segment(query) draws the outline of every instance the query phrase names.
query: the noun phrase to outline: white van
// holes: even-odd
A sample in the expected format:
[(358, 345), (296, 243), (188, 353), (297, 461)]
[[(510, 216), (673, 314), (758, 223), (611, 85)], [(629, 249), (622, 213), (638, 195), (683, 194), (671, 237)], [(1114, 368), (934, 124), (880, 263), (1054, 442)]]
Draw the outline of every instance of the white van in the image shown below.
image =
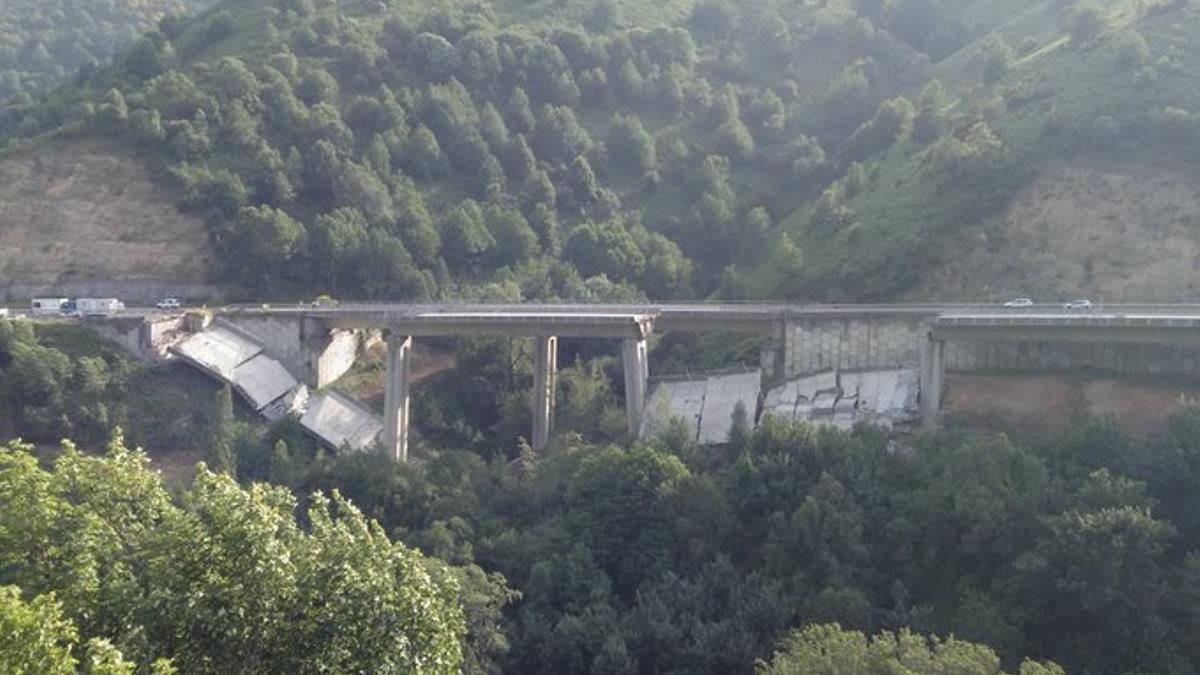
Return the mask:
[(36, 298), (31, 300), (31, 315), (38, 316), (61, 315), (63, 311), (63, 306), (68, 302), (68, 298)]
[(118, 313), (126, 307), (120, 300), (113, 298), (78, 298), (75, 302), (76, 313), (80, 316), (109, 316)]

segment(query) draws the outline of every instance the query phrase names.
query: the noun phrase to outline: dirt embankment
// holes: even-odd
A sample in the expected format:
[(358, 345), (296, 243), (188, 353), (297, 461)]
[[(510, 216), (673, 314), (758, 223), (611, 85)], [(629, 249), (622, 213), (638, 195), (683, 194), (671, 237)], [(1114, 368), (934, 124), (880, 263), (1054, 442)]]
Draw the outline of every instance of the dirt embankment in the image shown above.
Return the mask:
[(951, 374), (947, 376), (947, 389), (942, 413), (1032, 432), (1052, 432), (1065, 430), (1072, 420), (1081, 415), (1108, 417), (1121, 427), (1136, 434), (1151, 433), (1161, 429), (1168, 418), (1185, 401), (1200, 401), (1200, 384), (1167, 379), (1122, 378), (1076, 375), (999, 375)]
[(100, 142), (49, 143), (0, 158), (0, 300), (21, 300), (34, 295), (98, 295), (147, 300), (170, 295), (193, 298), (215, 297), (219, 292), (207, 279), (213, 256), (204, 222), (197, 216), (180, 213), (164, 187), (139, 159)]
[(1063, 166), (1045, 173), (1018, 194), (1005, 217), (999, 222), (966, 230), (944, 248), (944, 265), (931, 271), (908, 296), (912, 299), (938, 299), (973, 301), (1028, 297), (1048, 302), (1080, 297), (1109, 302), (1195, 302), (1200, 295), (1200, 185), (1194, 173), (1172, 167), (1141, 163)]

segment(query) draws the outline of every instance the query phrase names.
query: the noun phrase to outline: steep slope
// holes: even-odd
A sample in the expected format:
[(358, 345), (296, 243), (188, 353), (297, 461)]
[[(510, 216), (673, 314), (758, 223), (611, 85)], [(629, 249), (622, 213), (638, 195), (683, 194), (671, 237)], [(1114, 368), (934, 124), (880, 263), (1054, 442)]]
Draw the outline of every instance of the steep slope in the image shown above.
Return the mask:
[[(11, 144), (49, 132), (80, 137), (105, 135), (142, 147), (149, 164), (169, 177), (183, 206), (205, 217), (223, 267), (218, 275), (260, 293), (300, 288), (373, 296), (501, 294), (511, 296), (627, 297), (643, 292), (662, 298), (709, 292), (732, 261), (758, 258), (771, 238), (772, 214), (791, 211), (824, 182), (829, 164), (816, 134), (826, 134), (835, 144), (847, 121), (842, 100), (816, 97), (838, 78), (859, 76), (861, 51), (848, 28), (856, 15), (845, 2), (736, 8), (719, 0), (656, 6), (606, 0), (488, 5), (256, 0), (224, 3), (207, 14), (151, 34), (113, 67), (57, 92), (47, 103), (0, 117), (0, 130)], [(852, 95), (853, 115), (870, 115), (871, 102), (921, 80), (929, 59), (894, 37), (873, 46), (872, 81)]]
[[(1050, 281), (1019, 265), (1025, 241), (1003, 223), (1028, 221), (1021, 191), (1062, 193), (1064, 207), (1044, 213), (1044, 229), (1054, 229), (1082, 198), (1070, 181), (1032, 188), (1033, 181), (1068, 175), (1083, 150), (1106, 162), (1144, 161), (1168, 146), (1186, 172), (1188, 146), (1198, 137), (1191, 116), (1199, 17), (1189, 2), (1112, 0), (1108, 4), (985, 0), (917, 0), (728, 4), (724, 0), (676, 1), (650, 6), (630, 0), (458, 3), (250, 0), (224, 3), (205, 14), (149, 34), (117, 64), (58, 91), (46, 103), (0, 114), (0, 143), (35, 153), (48, 135), (68, 144), (101, 135), (135, 147), (184, 209), (205, 219), (219, 278), (242, 292), (262, 295), (425, 296), (628, 298), (636, 295), (864, 299), (939, 293), (925, 277), (955, 283), (962, 293), (1046, 285), (1083, 293), (1127, 283), (1105, 263)], [(1102, 252), (1079, 249), (1115, 239), (1059, 236), (1081, 264)], [(1139, 254), (1144, 261), (1183, 251), (1181, 230)], [(999, 262), (961, 267), (984, 240)], [(984, 278), (963, 285), (948, 261)], [(1156, 223), (1159, 200), (1148, 200), (1140, 220)], [(1145, 286), (1147, 296), (1177, 283), (1174, 277)]]
[(1100, 160), (1074, 163), (1045, 171), (1017, 194), (1004, 216), (983, 226), (968, 227), (950, 239), (940, 262), (927, 272), (907, 295), (912, 298), (942, 298), (954, 300), (1003, 299), (1022, 296), (1051, 300), (1086, 297), (1109, 302), (1195, 302), (1200, 284), (1200, 198), (1194, 171), (1186, 167)]
[(201, 298), (217, 295), (217, 289), (207, 283), (207, 270), (213, 258), (203, 220), (177, 211), (171, 199), (165, 198), (149, 171), (134, 156), (108, 143), (47, 144), (0, 159), (0, 298), (15, 300), (43, 294), (110, 295), (145, 301), (166, 295)]
[[(1193, 188), (1197, 171), (1194, 154), (1200, 140), (1196, 75), (1200, 66), (1200, 10), (1187, 1), (1158, 3), (1110, 2), (1104, 7), (1088, 4), (1096, 25), (1077, 26), (1077, 15), (1046, 5), (1003, 27), (941, 63), (935, 72), (947, 86), (920, 99), (945, 101), (946, 138), (931, 140), (902, 136), (890, 150), (864, 159), (826, 192), (817, 207), (796, 212), (787, 225), (809, 252), (806, 280), (834, 295), (883, 297), (901, 291), (910, 299), (1003, 297), (1018, 294), (1053, 299), (1078, 295), (1129, 301), (1180, 301), (1194, 298), (1196, 251), (1200, 246), (1200, 197)], [(998, 41), (997, 35), (1007, 35), (1013, 46)]]

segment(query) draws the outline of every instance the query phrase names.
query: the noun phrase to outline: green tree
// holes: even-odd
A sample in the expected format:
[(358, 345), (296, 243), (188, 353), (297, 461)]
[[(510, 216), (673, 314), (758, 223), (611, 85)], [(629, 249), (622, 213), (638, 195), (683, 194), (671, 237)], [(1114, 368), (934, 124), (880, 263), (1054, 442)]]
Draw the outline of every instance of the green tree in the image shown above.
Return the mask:
[(643, 579), (651, 577), (667, 563), (663, 554), (669, 549), (670, 529), (665, 520), (664, 505), (689, 472), (677, 458), (657, 452), (650, 448), (639, 446), (627, 451), (611, 448), (599, 451), (585, 459), (571, 480), (567, 496), (570, 507), (580, 515), (585, 539), (596, 558), (597, 564), (610, 575), (618, 592), (625, 597), (631, 597)]
[(446, 236), (445, 255), (448, 262), (460, 269), (478, 268), (496, 245), (496, 240), (484, 221), (482, 209), (476, 201), (468, 199), (448, 214), (442, 228)]
[(1120, 32), (1116, 39), (1115, 50), (1118, 65), (1125, 69), (1135, 70), (1147, 64), (1150, 60), (1151, 54), (1148, 42), (1140, 33), (1132, 29), (1128, 29)]
[(654, 140), (635, 116), (616, 115), (610, 125), (606, 139), (607, 147), (611, 155), (620, 163), (627, 168), (638, 171), (645, 171), (654, 167), (656, 161)]
[(1080, 45), (1092, 39), (1108, 28), (1110, 24), (1107, 12), (1103, 6), (1091, 0), (1084, 0), (1075, 4), (1063, 15), (1062, 26), (1069, 35), (1073, 44)]
[[(844, 673), (867, 675), (885, 675), (898, 672), (957, 673), (964, 675), (1003, 675), (998, 657), (989, 647), (953, 639), (926, 638), (904, 629), (897, 633), (884, 632), (869, 638), (861, 632), (844, 630), (839, 624), (811, 625), (792, 632), (784, 641), (769, 663), (760, 666), (759, 672), (769, 675), (840, 675)], [(1055, 664), (1026, 661), (1021, 664), (1018, 675), (1063, 675), (1064, 671)]]
[(528, 222), (519, 210), (508, 206), (488, 205), (483, 211), (483, 218), (489, 232), (496, 243), (492, 257), (495, 266), (514, 266), (532, 259), (538, 253), (538, 237)]
[(339, 274), (353, 262), (367, 243), (368, 229), (366, 218), (355, 208), (341, 208), (317, 217), (311, 228), (312, 245), (314, 253), (325, 266), (328, 272), (331, 293), (337, 293)]
[(1015, 64), (1016, 58), (1012, 48), (1001, 38), (994, 38), (985, 45), (983, 53), (983, 66), (982, 73), (984, 83), (989, 85), (994, 84), (1008, 74)]
[(244, 272), (249, 279), (265, 279), (284, 269), (287, 262), (300, 251), (306, 236), (305, 227), (282, 210), (263, 205), (256, 207), (245, 207), (240, 210), (232, 225), (239, 252), (250, 265)]
[(420, 179), (430, 179), (441, 175), (444, 170), (444, 162), (439, 144), (433, 133), (426, 127), (422, 125), (417, 127), (410, 135), (405, 145), (402, 157), (403, 166), (414, 176)]
[[(230, 478), (201, 469), (178, 506), (171, 501), (144, 454), (127, 450), (118, 438), (103, 457), (88, 457), (68, 445), (48, 470), (39, 467), (30, 447), (10, 444), (0, 451), (0, 565), (5, 583), (15, 581), (36, 596), (54, 592), (82, 636), (108, 639), (145, 665), (167, 655), (181, 672), (343, 672), (366, 671), (454, 673), (461, 663), (464, 625), (456, 581), (439, 565), (430, 564), (417, 553), (388, 539), (382, 528), (341, 497), (314, 495), (305, 517), (308, 527), (301, 528), (295, 517), (296, 500), (287, 489), (258, 485), (245, 490)], [(88, 656), (111, 672), (121, 672), (115, 651), (92, 645)]]
[(237, 459), (234, 454), (233, 443), (235, 432), (235, 424), (232, 391), (227, 383), (216, 391), (209, 416), (208, 443), (208, 459), (216, 466), (229, 475), (236, 476)]
[(564, 245), (564, 254), (568, 260), (572, 261), (585, 277), (602, 274), (612, 279), (636, 279), (645, 268), (645, 257), (636, 242), (620, 221), (607, 221), (599, 223), (584, 222), (572, 230)]
[(1016, 559), (1018, 603), (1025, 619), (1031, 647), (1058, 660), (1074, 672), (1126, 672), (1135, 668), (1164, 669), (1169, 655), (1164, 643), (1167, 628), (1161, 612), (1163, 574), (1157, 559), (1174, 533), (1172, 526), (1154, 518), (1146, 507), (1133, 504), (1087, 507), (1069, 511), (1048, 520), (1049, 530), (1031, 551)]
[(0, 591), (0, 671), (14, 675), (66, 675), (75, 673), (76, 660), (71, 654), (73, 644), (78, 638), (78, 632), (72, 622), (62, 616), (61, 606), (52, 594), (40, 595), (28, 603), (22, 601), (20, 590), (14, 586), (1, 586)]

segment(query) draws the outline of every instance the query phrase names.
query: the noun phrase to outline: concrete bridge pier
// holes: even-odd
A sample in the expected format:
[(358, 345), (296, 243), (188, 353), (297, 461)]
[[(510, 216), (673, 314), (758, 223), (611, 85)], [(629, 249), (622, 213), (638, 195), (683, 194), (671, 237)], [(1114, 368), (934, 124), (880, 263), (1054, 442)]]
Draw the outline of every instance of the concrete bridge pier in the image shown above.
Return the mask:
[(532, 447), (538, 451), (547, 447), (553, 430), (557, 385), (557, 337), (551, 336), (535, 336)]
[(637, 436), (641, 430), (648, 384), (648, 365), (647, 344), (645, 338), (624, 338), (623, 347), (623, 357), (626, 409), (628, 430), (631, 436)]
[(386, 451), (395, 461), (407, 462), (409, 420), (410, 381), (412, 352), (412, 337), (389, 330), (387, 334), (387, 344), (383, 439)]
[(920, 357), (920, 405), (922, 418), (926, 423), (935, 421), (941, 405), (941, 396), (944, 385), (945, 363), (945, 341), (935, 339), (931, 334), (922, 342)]

